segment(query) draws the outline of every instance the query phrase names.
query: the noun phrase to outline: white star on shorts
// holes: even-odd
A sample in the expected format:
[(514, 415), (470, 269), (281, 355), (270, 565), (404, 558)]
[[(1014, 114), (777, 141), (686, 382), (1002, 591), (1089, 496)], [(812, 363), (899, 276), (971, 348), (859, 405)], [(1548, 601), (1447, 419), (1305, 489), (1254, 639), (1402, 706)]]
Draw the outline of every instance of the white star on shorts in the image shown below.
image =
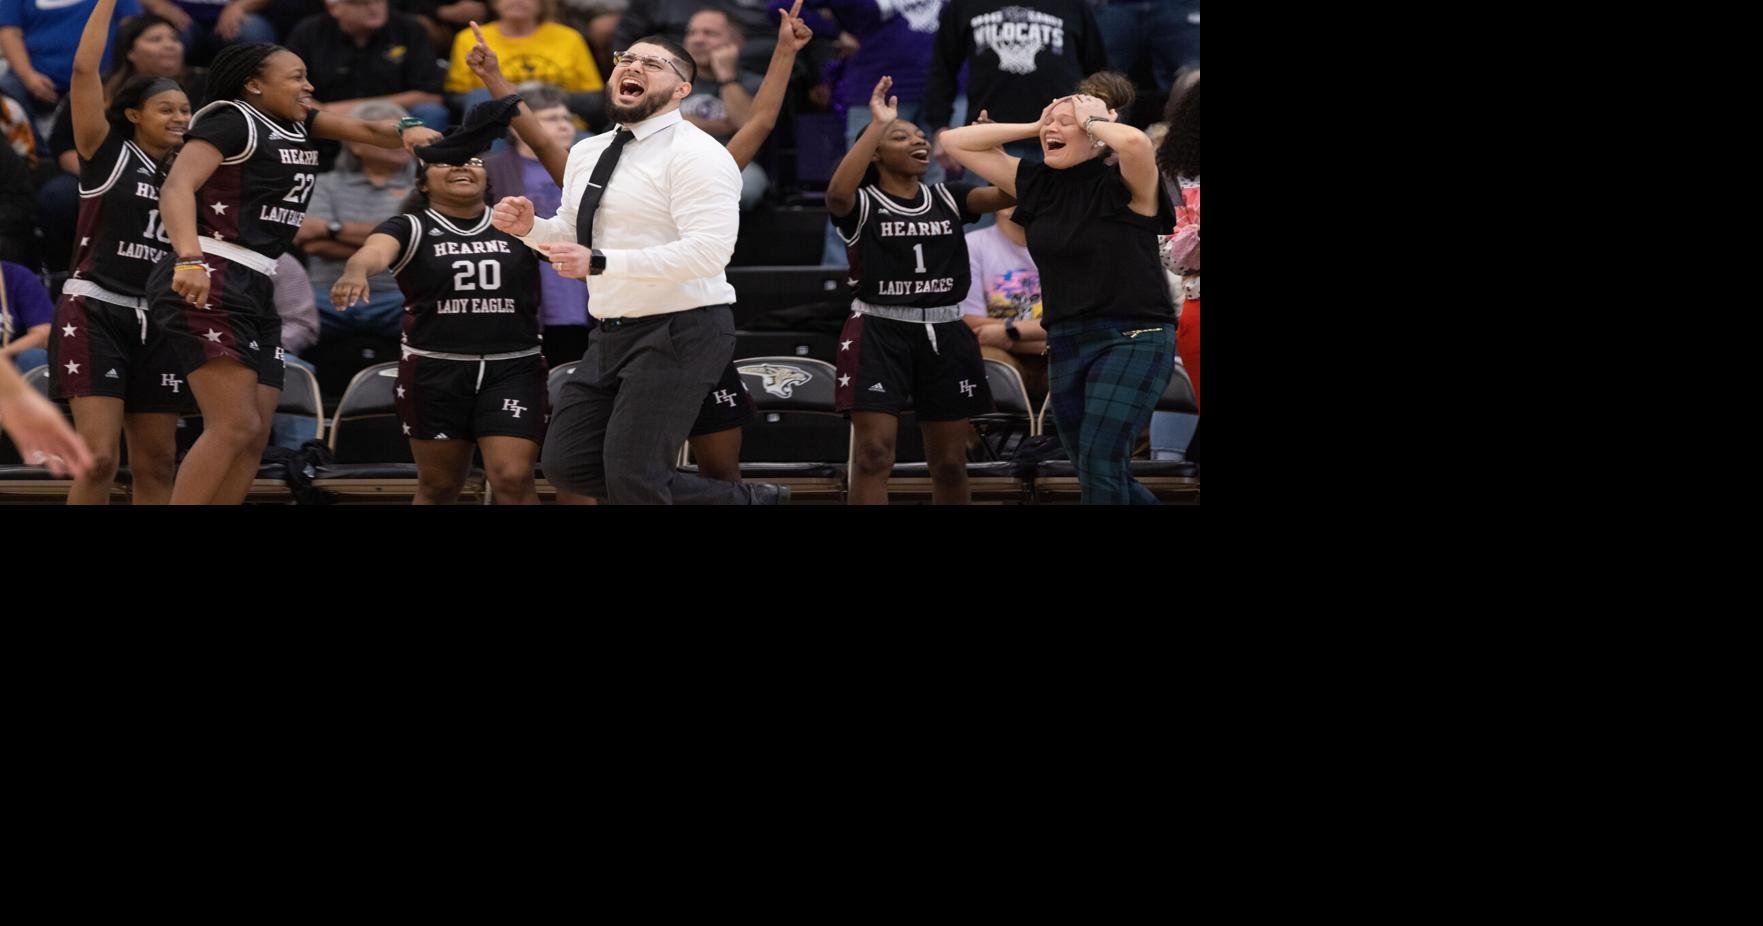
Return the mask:
[(396, 394), (398, 398), (404, 398), (405, 394), (404, 388), (401, 385), (396, 387)]
[(216, 202), (211, 205), (211, 207), (217, 215), (225, 214), (227, 206), (222, 202)]
[(850, 382), (850, 377), (847, 375), (841, 375), (839, 378), (839, 386), (848, 386)]
[(63, 326), (63, 331), (64, 337), (71, 337), (75, 335), (77, 331), (76, 327), (70, 324)]
[(77, 362), (70, 361), (65, 365), (69, 374), (77, 374), (79, 370), (80, 366)]
[(841, 342), (840, 352), (842, 352), (849, 349), (850, 345), (854, 342), (851, 340), (846, 340)]
[(221, 333), (213, 329), (209, 329), (204, 336), (212, 342), (218, 343), (221, 339)]

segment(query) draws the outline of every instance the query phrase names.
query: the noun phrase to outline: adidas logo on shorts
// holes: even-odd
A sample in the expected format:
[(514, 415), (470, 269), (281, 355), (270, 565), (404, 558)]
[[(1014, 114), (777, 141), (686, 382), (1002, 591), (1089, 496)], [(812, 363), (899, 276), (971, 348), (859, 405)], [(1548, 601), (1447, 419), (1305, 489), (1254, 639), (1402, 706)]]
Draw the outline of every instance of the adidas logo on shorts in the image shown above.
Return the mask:
[(118, 373), (116, 369), (112, 368), (105, 374), (105, 378), (120, 378)]
[(872, 391), (885, 393), (885, 389), (881, 383), (878, 382), (870, 387), (869, 387), (868, 391)]

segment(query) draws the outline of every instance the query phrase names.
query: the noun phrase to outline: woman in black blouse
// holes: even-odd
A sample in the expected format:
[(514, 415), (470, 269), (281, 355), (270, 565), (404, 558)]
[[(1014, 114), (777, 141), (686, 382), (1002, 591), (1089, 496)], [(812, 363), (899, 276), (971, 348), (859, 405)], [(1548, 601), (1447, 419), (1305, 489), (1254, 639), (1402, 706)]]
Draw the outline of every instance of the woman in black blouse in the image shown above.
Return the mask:
[[(1044, 325), (1049, 335), (1049, 392), (1062, 443), (1076, 466), (1084, 504), (1156, 504), (1154, 496), (1130, 476), (1132, 445), (1148, 425), (1157, 401), (1174, 371), (1174, 310), (1159, 258), (1157, 235), (1173, 222), (1160, 186), (1152, 142), (1141, 130), (1114, 121), (1116, 113), (1097, 97), (1080, 94), (1054, 100), (1035, 123), (973, 125), (952, 130), (942, 136), (943, 147), (965, 166), (1018, 198), (1013, 220), (1026, 228), (1028, 249), (1041, 273)], [(1041, 165), (1003, 153), (1002, 144), (1030, 138), (1039, 138), (1045, 160)], [(1104, 163), (1110, 150), (1119, 157), (1117, 167)]]

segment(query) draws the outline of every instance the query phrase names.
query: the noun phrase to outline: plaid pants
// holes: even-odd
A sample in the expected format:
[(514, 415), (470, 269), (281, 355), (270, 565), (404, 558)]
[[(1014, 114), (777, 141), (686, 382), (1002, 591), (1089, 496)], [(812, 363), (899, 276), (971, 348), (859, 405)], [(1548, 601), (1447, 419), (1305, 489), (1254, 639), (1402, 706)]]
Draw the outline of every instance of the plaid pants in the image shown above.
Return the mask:
[(1131, 477), (1130, 458), (1134, 442), (1149, 424), (1156, 404), (1174, 372), (1175, 324), (1121, 319), (1081, 319), (1053, 324), (1048, 330), (1050, 351), (1049, 390), (1060, 439), (1077, 470), (1083, 504), (1158, 504), (1153, 494)]

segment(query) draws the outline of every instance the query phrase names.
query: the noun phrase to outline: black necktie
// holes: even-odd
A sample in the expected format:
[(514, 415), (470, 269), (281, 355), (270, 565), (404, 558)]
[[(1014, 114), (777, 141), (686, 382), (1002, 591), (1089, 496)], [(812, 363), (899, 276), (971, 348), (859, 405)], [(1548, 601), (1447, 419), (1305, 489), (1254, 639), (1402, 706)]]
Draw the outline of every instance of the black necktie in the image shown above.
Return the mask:
[(625, 144), (634, 136), (628, 128), (620, 128), (608, 148), (603, 152), (592, 171), (578, 208), (577, 219), (577, 239), (580, 244), (591, 247), (594, 215), (608, 179), (618, 162)]

